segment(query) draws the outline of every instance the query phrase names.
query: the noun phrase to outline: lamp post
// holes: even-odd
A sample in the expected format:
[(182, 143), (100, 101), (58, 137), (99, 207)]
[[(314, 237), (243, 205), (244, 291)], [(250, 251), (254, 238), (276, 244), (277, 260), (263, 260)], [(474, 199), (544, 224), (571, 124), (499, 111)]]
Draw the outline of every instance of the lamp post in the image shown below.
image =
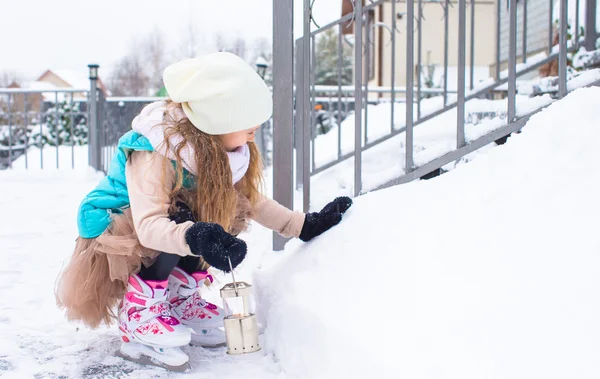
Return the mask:
[(257, 72), (261, 77), (264, 81), (264, 79), (268, 65), (267, 61), (262, 57), (258, 57), (255, 64)]
[(101, 160), (101, 153), (99, 141), (98, 120), (97, 93), (97, 89), (98, 71), (99, 65), (95, 64), (88, 64), (89, 72), (90, 87), (89, 98), (89, 106), (88, 110), (89, 114), (88, 120), (89, 118), (88, 148), (89, 152), (88, 153), (89, 165), (97, 170), (101, 170), (100, 164)]
[(92, 80), (97, 80), (98, 78), (98, 71), (99, 65), (95, 64), (90, 64), (88, 65), (89, 69), (89, 79)]

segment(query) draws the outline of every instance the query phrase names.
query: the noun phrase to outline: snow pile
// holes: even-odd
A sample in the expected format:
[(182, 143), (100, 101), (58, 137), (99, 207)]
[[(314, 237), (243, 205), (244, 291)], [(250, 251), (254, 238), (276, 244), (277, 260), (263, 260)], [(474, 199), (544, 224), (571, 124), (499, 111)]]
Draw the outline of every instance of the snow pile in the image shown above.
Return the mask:
[(341, 225), (309, 244), (293, 241), (284, 253), (271, 253), (253, 277), (258, 289), (267, 350), (277, 357), (283, 370), (291, 377), (308, 378), (540, 378), (598, 378), (600, 374), (600, 302), (600, 238), (598, 218), (600, 211), (600, 172), (596, 165), (600, 160), (598, 115), (600, 88), (580, 89), (532, 118), (521, 134), (470, 163), (431, 181), (415, 182), (358, 198)]
[(60, 146), (46, 146), (41, 149), (36, 146), (29, 147), (26, 154), (22, 155), (12, 163), (12, 169), (17, 171), (26, 170), (38, 171), (51, 170), (65, 170), (69, 171), (74, 169), (78, 171), (88, 171), (88, 145), (72, 146), (62, 145)]

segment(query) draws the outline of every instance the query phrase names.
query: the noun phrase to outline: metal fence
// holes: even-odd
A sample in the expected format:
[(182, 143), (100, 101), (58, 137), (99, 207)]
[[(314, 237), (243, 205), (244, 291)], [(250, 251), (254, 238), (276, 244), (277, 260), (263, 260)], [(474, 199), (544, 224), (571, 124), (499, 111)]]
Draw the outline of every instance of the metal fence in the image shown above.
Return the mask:
[[(420, 178), (477, 149), (521, 129), (529, 115), (518, 118), (516, 110), (517, 79), (533, 73), (549, 63), (558, 61), (558, 89), (555, 97), (561, 98), (567, 94), (567, 55), (582, 46), (594, 51), (597, 37), (595, 11), (587, 12), (584, 21), (579, 16), (579, 9), (584, 6), (589, 10), (596, 10), (596, 0), (577, 0), (573, 26), (568, 23), (567, 0), (536, 0), (547, 5), (545, 9), (527, 6), (527, 1), (512, 0), (491, 2), (469, 0), (449, 1), (350, 0), (353, 10), (332, 23), (321, 27), (313, 26), (312, 8), (314, 1), (303, 0), (303, 37), (293, 41), (293, 0), (273, 0), (274, 34), (274, 144), (278, 146), (274, 158), (274, 198), (288, 207), (293, 207), (294, 176), (289, 168), (293, 166), (292, 145), (296, 151), (296, 185), (303, 190), (303, 209), (309, 211), (311, 177), (347, 159), (354, 158), (354, 195), (362, 194), (362, 153), (399, 134), (404, 134), (404, 150), (397, 153), (405, 159), (404, 175), (378, 187), (382, 188)], [(338, 39), (338, 78), (341, 78), (344, 32), (351, 24), (353, 29), (353, 86), (342, 86), (341, 81), (327, 92), (336, 111), (351, 97), (354, 111), (347, 113), (354, 116), (354, 150), (344, 155), (340, 147), (341, 127), (338, 134), (337, 158), (319, 166), (315, 161), (315, 125), (319, 116), (315, 99), (323, 94), (315, 80), (317, 41), (330, 29), (336, 31)], [(456, 110), (456, 146), (455, 150), (418, 167), (414, 163), (414, 128), (450, 110)], [(480, 116), (465, 114), (465, 104), (471, 99), (499, 97), (508, 98), (506, 112), (501, 112), (507, 125), (473, 141), (465, 139), (465, 122), (475, 120)], [(426, 94), (431, 91), (424, 82), (423, 40), (432, 34), (443, 43), (443, 79), (435, 93), (442, 97), (442, 106), (433, 111), (423, 112), (422, 105)], [(391, 106), (389, 133), (374, 140), (368, 140), (369, 121), (368, 113), (372, 100), (406, 104), (403, 124), (394, 122), (395, 105)], [(495, 42), (495, 56), (489, 65), (490, 79), (483, 83), (475, 82), (476, 57), (479, 49), (489, 49)], [(535, 25), (530, 21), (533, 15), (547, 19), (547, 35), (537, 39), (548, 41), (545, 49), (547, 56), (542, 59), (528, 59), (540, 50), (540, 43), (528, 43)], [(489, 41), (478, 40), (479, 21), (489, 30), (490, 20), (476, 17), (483, 6), (496, 6), (495, 37)], [(429, 7), (441, 7), (443, 29), (429, 30), (424, 21)], [(374, 63), (372, 47), (377, 43), (381, 46), (381, 32), (387, 36), (385, 61)], [(373, 87), (373, 64), (386, 68), (379, 75), (385, 75), (389, 84), (387, 88)], [(372, 12), (386, 10), (392, 17), (375, 19)], [(281, 249), (286, 241), (274, 236), (274, 248)], [(452, 82), (448, 72), (451, 66), (456, 66), (457, 76)], [(399, 28), (399, 16), (405, 20), (405, 28)], [(503, 51), (508, 46), (507, 61), (502, 61)], [(456, 94), (451, 96), (449, 89), (451, 85), (456, 87)], [(554, 13), (554, 3), (559, 4), (559, 16)], [(403, 76), (397, 73), (404, 66)], [(580, 26), (584, 27), (585, 33), (580, 33)], [(451, 36), (456, 39), (451, 45)], [(507, 89), (499, 90), (505, 84)]]
[[(99, 141), (100, 151), (95, 153), (100, 161), (98, 166), (100, 170), (106, 173), (117, 148), (119, 138), (124, 134), (131, 129), (131, 123), (144, 107), (152, 102), (166, 99), (167, 98), (149, 97), (105, 97), (100, 93), (98, 104), (98, 119)], [(262, 154), (265, 165), (270, 165), (272, 148), (270, 145), (269, 135), (271, 128), (271, 121), (269, 120), (263, 124), (261, 128), (257, 132), (255, 141)]]
[[(75, 167), (76, 158), (75, 151), (76, 146), (87, 144), (87, 100), (88, 90), (82, 89), (30, 90), (26, 89), (0, 89), (0, 169), (11, 168), (15, 160), (21, 158), (23, 168), (36, 166), (42, 168), (52, 166), (58, 168), (66, 164), (71, 167)], [(66, 154), (71, 158), (65, 160), (60, 158)]]
[[(107, 174), (112, 159), (116, 151), (119, 138), (131, 129), (131, 122), (144, 107), (152, 102), (166, 99), (157, 97), (108, 97), (98, 89), (96, 80), (91, 78), (90, 89), (58, 89), (46, 90), (14, 89), (0, 88), (0, 169), (10, 169), (16, 164), (21, 168), (59, 168), (92, 167)], [(271, 122), (269, 119), (257, 133), (256, 140), (266, 165), (271, 165), (272, 145), (270, 140)]]

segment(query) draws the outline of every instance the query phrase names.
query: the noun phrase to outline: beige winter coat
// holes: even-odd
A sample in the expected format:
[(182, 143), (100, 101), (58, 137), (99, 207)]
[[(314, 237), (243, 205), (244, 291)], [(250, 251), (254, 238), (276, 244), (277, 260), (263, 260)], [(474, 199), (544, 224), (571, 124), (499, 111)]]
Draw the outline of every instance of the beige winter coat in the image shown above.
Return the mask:
[[(170, 220), (168, 211), (170, 206), (169, 189), (174, 187), (175, 179), (175, 171), (170, 163), (165, 165), (166, 158), (156, 152), (136, 151), (131, 154), (126, 166), (126, 177), (127, 181), (134, 227), (140, 242), (143, 246), (150, 249), (184, 256), (192, 254), (185, 240), (185, 233), (194, 223), (188, 222), (178, 224)], [(253, 219), (260, 224), (286, 237), (299, 237), (303, 225), (305, 216), (302, 212), (294, 212), (282, 206), (273, 200), (263, 197), (254, 210)], [(162, 182), (162, 174), (167, 166), (164, 186)]]

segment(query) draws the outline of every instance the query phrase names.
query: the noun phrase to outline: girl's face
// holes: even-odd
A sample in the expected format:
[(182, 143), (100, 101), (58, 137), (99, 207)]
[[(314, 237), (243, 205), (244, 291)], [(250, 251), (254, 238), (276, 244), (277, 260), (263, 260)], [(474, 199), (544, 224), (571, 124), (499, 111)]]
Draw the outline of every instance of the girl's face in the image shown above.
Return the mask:
[(249, 142), (254, 142), (255, 138), (255, 133), (260, 127), (260, 125), (255, 127), (241, 131), (220, 135), (221, 141), (225, 147), (226, 151), (231, 152), (248, 143)]

